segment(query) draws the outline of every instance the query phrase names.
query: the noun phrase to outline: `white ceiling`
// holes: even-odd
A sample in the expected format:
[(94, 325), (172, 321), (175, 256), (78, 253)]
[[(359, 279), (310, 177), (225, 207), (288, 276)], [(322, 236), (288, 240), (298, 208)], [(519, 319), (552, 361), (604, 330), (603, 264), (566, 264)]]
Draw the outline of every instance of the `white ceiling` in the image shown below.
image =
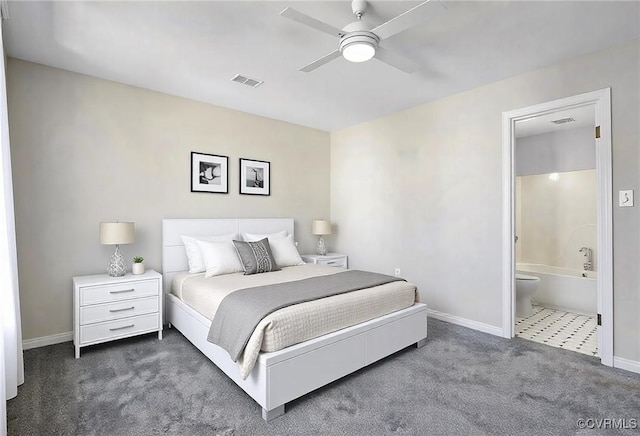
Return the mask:
[[(331, 131), (389, 114), (449, 95), (619, 44), (640, 37), (640, 2), (576, 1), (445, 2), (447, 7), (426, 22), (385, 40), (383, 45), (406, 55), (421, 65), (419, 72), (409, 75), (376, 60), (354, 64), (340, 58), (311, 73), (298, 72), (298, 68), (335, 49), (338, 41), (331, 36), (278, 16), (287, 5), (339, 28), (354, 20), (349, 1), (210, 1), (206, 2), (178, 1), (109, 2), (93, 1), (9, 1), (9, 19), (4, 23), (6, 48), (9, 56), (316, 128)], [(374, 27), (420, 3), (415, 1), (373, 1), (364, 19)], [(265, 81), (256, 89), (230, 81), (238, 73)]]

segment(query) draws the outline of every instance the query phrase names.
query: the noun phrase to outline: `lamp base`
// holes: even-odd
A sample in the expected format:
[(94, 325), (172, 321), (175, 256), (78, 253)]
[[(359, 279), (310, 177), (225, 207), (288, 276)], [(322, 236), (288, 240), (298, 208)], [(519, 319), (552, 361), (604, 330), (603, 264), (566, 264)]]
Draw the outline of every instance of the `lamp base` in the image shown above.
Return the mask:
[(116, 245), (116, 249), (114, 253), (110, 259), (107, 267), (107, 271), (109, 275), (113, 277), (118, 277), (126, 275), (126, 267), (125, 260), (124, 256), (120, 253), (119, 249), (119, 245)]
[(324, 256), (327, 254), (327, 247), (325, 242), (323, 236), (320, 236), (316, 248), (316, 254)]

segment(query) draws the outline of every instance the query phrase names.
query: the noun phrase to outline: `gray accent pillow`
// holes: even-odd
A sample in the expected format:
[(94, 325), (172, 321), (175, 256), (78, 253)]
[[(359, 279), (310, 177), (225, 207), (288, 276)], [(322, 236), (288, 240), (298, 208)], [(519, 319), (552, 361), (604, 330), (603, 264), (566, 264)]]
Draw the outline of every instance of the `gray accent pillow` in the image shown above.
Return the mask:
[(280, 270), (279, 266), (276, 264), (267, 237), (257, 242), (247, 242), (234, 240), (233, 243), (240, 258), (246, 275), (276, 271)]

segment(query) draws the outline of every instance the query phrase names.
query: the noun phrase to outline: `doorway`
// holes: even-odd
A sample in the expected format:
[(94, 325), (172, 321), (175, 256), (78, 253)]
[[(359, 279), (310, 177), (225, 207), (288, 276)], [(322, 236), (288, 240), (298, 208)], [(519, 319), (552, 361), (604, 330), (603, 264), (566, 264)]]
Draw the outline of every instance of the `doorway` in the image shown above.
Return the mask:
[(599, 354), (602, 363), (608, 366), (613, 366), (613, 287), (612, 254), (612, 190), (611, 123), (610, 88), (600, 90), (548, 102), (503, 113), (503, 269), (502, 291), (503, 313), (503, 336), (509, 338), (515, 336), (515, 308), (516, 304), (515, 291), (515, 261), (516, 255), (515, 242), (516, 238), (515, 225), (515, 187), (516, 183), (515, 160), (516, 123), (552, 115), (563, 111), (591, 107), (595, 113), (595, 133), (596, 203), (596, 236), (598, 249), (594, 260), (598, 266), (596, 285), (597, 290), (598, 346)]

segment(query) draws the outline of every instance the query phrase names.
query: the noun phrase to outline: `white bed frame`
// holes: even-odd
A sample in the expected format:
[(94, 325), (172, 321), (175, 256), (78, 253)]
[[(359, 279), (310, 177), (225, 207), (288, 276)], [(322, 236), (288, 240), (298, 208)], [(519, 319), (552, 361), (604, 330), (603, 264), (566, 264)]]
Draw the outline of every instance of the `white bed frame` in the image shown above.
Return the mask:
[(413, 344), (420, 347), (426, 343), (427, 329), (427, 306), (418, 302), (411, 307), (274, 352), (260, 354), (253, 370), (247, 379), (242, 379), (237, 363), (233, 362), (225, 350), (207, 341), (207, 336), (211, 322), (170, 293), (171, 282), (177, 273), (188, 269), (186, 255), (180, 235), (216, 235), (250, 233), (258, 234), (275, 232), (285, 229), (294, 234), (294, 221), (287, 219), (163, 219), (162, 247), (163, 288), (166, 296), (165, 321), (174, 326), (190, 341), (261, 406), (263, 419), (269, 421), (285, 413), (286, 403)]

